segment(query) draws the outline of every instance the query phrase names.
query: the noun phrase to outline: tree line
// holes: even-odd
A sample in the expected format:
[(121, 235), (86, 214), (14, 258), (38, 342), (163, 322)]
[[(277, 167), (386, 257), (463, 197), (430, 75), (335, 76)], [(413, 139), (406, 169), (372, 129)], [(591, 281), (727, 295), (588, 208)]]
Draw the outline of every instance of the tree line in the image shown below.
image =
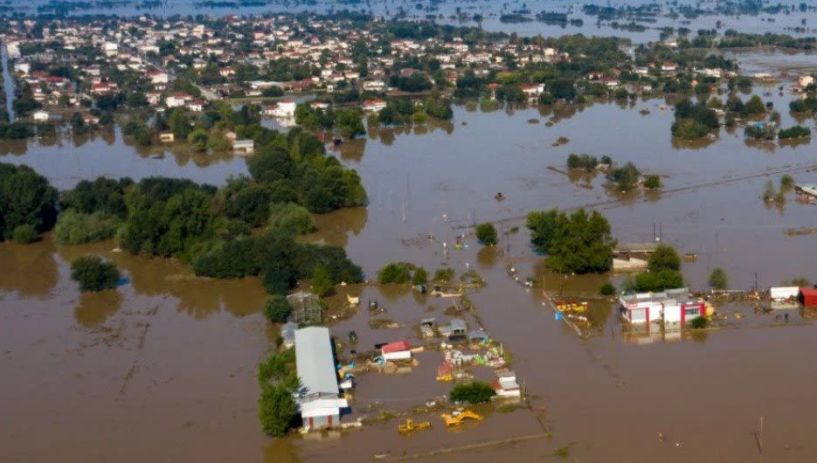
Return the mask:
[(130, 253), (164, 257), (175, 257), (192, 264), (196, 274), (220, 278), (260, 276), (270, 293), (284, 293), (293, 287), (298, 280), (310, 278), (318, 267), (328, 274), (332, 283), (362, 281), (362, 270), (347, 259), (343, 248), (299, 243), (294, 238), (315, 229), (310, 213), (323, 213), (343, 207), (366, 205), (367, 198), (357, 173), (341, 166), (334, 157), (326, 156), (323, 145), (312, 134), (295, 129), (285, 135), (270, 130), (258, 137), (265, 141), (262, 150), (250, 163), (251, 176), (232, 179), (222, 188), (197, 184), (189, 180), (154, 177), (135, 182), (129, 179), (116, 180), (105, 178), (82, 181), (72, 190), (59, 195), (46, 179), (28, 167), (0, 164), (0, 238), (28, 242), (56, 226), (56, 241), (65, 244), (88, 243), (116, 237), (121, 247)]

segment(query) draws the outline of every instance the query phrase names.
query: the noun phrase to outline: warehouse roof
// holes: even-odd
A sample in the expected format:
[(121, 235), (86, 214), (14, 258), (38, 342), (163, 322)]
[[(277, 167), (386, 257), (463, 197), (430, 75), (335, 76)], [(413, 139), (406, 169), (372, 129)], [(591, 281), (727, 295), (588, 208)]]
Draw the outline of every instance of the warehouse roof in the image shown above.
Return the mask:
[(302, 387), (302, 393), (303, 397), (332, 395), (336, 396), (339, 392), (335, 370), (334, 357), (328, 328), (322, 327), (308, 327), (295, 331), (296, 362), (297, 371)]

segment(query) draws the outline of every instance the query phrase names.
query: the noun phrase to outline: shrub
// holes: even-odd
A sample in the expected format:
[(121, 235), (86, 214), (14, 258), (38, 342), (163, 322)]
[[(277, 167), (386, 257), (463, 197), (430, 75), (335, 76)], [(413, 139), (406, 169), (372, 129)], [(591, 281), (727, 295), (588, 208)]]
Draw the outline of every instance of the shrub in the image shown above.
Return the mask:
[(497, 232), (493, 224), (489, 222), (490, 223), (486, 223), (480, 224), (476, 227), (476, 234), (477, 238), (481, 244), (488, 246), (497, 245)]
[(436, 270), (432, 281), (439, 282), (449, 282), (453, 280), (455, 275), (454, 270), (450, 268), (445, 267)]
[(68, 209), (60, 214), (55, 229), (55, 236), (57, 243), (72, 245), (91, 243), (113, 238), (121, 222), (117, 217), (111, 216), (98, 212), (90, 214), (86, 214), (78, 212), (72, 209)]
[(35, 242), (38, 238), (38, 234), (34, 226), (30, 224), (23, 224), (18, 226), (13, 230), (12, 234), (12, 238), (17, 242), (21, 244), (29, 244)]
[(567, 164), (568, 168), (573, 169), (582, 169), (588, 172), (592, 171), (598, 166), (599, 162), (597, 158), (593, 156), (586, 154), (578, 155), (572, 152), (567, 159)]
[(414, 286), (427, 285), (428, 283), (428, 274), (425, 268), (421, 267), (416, 269), (412, 278), (412, 283)]
[(615, 295), (616, 291), (616, 288), (612, 284), (608, 282), (603, 285), (600, 289), (600, 294), (604, 296), (608, 296)]
[(728, 279), (725, 271), (721, 268), (714, 268), (710, 274), (709, 279), (709, 284), (713, 289), (723, 290), (727, 288), (728, 284)]
[(781, 177), (780, 183), (781, 185), (781, 189), (789, 189), (793, 187), (795, 182), (793, 177), (787, 174), (786, 174)]
[(102, 259), (101, 257), (93, 255), (89, 255), (80, 258), (74, 261), (71, 266), (71, 278), (79, 283), (81, 291), (85, 292), (90, 291), (98, 291), (115, 288), (117, 282), (120, 276), (120, 274), (115, 265)]
[(745, 108), (747, 114), (761, 114), (766, 112), (766, 107), (761, 98), (757, 95), (753, 95), (746, 103)]
[(774, 128), (770, 125), (762, 124), (757, 124), (748, 125), (744, 130), (744, 132), (747, 137), (759, 140), (773, 140), (775, 135)]
[(778, 134), (779, 139), (790, 139), (803, 138), (810, 137), (811, 132), (809, 128), (797, 125), (786, 129), (781, 129)]
[(314, 268), (311, 280), (311, 285), (313, 290), (317, 295), (322, 297), (327, 295), (333, 288), (333, 283), (328, 269), (324, 265), (320, 264)]
[(690, 325), (691, 328), (696, 329), (702, 329), (707, 327), (708, 325), (708, 319), (702, 316), (701, 316), (691, 320)]
[(474, 381), (466, 384), (459, 384), (453, 387), (449, 394), (450, 401), (455, 402), (463, 402), (473, 404), (489, 402), (496, 394), (492, 387), (486, 383), (478, 381)]
[(684, 286), (683, 275), (677, 270), (664, 269), (657, 271), (651, 271), (637, 275), (634, 284), (634, 289), (641, 292), (654, 291), (662, 291), (667, 289), (680, 288)]
[(645, 178), (644, 187), (648, 189), (656, 189), (661, 188), (662, 184), (660, 177), (657, 175), (650, 175)]
[(378, 283), (385, 284), (391, 283), (400, 284), (408, 283), (411, 279), (412, 265), (404, 262), (396, 262), (392, 263), (389, 263), (378, 271)]
[(640, 176), (640, 171), (635, 165), (629, 162), (621, 167), (611, 170), (608, 175), (608, 179), (617, 185), (620, 191), (629, 191), (638, 183)]
[(266, 303), (264, 309), (264, 314), (269, 321), (273, 323), (286, 323), (291, 313), (291, 307), (286, 298), (280, 295), (273, 295)]

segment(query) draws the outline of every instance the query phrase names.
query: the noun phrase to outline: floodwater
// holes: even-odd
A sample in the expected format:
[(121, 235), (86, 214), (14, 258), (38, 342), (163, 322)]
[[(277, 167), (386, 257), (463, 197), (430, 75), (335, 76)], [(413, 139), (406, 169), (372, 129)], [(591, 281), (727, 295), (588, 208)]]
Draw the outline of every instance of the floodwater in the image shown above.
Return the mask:
[(0, 162), (29, 165), (43, 175), (58, 189), (70, 189), (83, 179), (105, 176), (114, 178), (129, 177), (135, 180), (153, 176), (194, 179), (198, 182), (216, 185), (223, 185), (229, 177), (247, 174), (246, 158), (225, 154), (210, 154), (192, 153), (184, 144), (144, 148), (134, 146), (126, 142), (118, 126), (114, 129), (106, 129), (91, 135), (76, 136), (66, 133), (24, 141), (12, 141), (0, 142)]
[[(599, 103), (581, 108), (499, 110), (489, 113), (458, 106), (453, 123), (407, 130), (372, 129), (364, 140), (342, 147), (338, 157), (359, 171), (370, 195), (371, 205), (317, 217), (318, 233), (307, 238), (343, 246), (371, 278), (385, 262), (405, 260), (433, 270), (448, 265), (460, 274), (473, 268), (488, 284), (468, 293), (479, 317), (468, 316), (513, 354), (513, 366), (531, 398), (531, 408), (499, 413), (460, 432), (447, 432), (433, 415), (434, 429), (411, 437), (397, 436), (394, 420), (318, 440), (295, 437), (275, 441), (262, 435), (256, 418), (255, 366), (271, 347), (275, 335), (259, 313), (266, 297), (258, 280), (220, 281), (197, 279), (179, 262), (110, 253), (113, 243), (74, 247), (56, 246), (49, 237), (32, 246), (0, 243), (0, 404), (9, 424), (0, 435), (0, 461), (173, 461), (360, 462), (388, 450), (394, 456), (550, 431), (553, 437), (507, 446), (429, 457), (427, 461), (551, 460), (556, 449), (568, 447), (570, 458), (582, 461), (811, 461), (817, 454), (814, 439), (817, 367), (810, 357), (817, 344), (811, 315), (795, 313), (788, 324), (774, 314), (754, 314), (749, 306), (725, 306), (729, 327), (696, 335), (640, 335), (623, 331), (609, 302), (594, 301), (595, 335), (582, 340), (542, 305), (537, 290), (527, 289), (509, 276), (509, 265), (554, 292), (563, 284), (567, 293), (592, 295), (610, 276), (594, 276), (558, 281), (543, 270), (529, 248), (523, 217), (529, 210), (595, 205), (609, 218), (620, 243), (654, 240), (654, 229), (682, 252), (697, 252), (698, 261), (684, 264), (684, 274), (692, 288), (703, 289), (710, 269), (723, 266), (734, 288), (764, 287), (800, 276), (815, 280), (815, 235), (787, 236), (787, 228), (817, 227), (816, 206), (798, 203), (789, 192), (785, 206), (769, 207), (760, 199), (766, 180), (778, 183), (783, 170), (802, 182), (817, 182), (813, 145), (757, 146), (746, 144), (740, 128), (705, 145), (683, 146), (670, 140), (671, 115), (661, 99), (626, 105)], [(0, 159), (34, 166), (62, 188), (103, 173), (182, 176), (215, 184), (246, 170), (244, 159), (227, 157), (210, 162), (180, 161), (181, 153), (154, 160), (125, 145), (113, 138), (30, 146), (27, 154), (7, 154)], [(416, 337), (413, 326), (428, 315), (447, 320), (447, 301), (392, 287), (360, 286), (340, 288), (337, 300), (348, 292), (361, 297), (362, 307), (330, 325), (339, 340), (355, 329), (361, 351), (383, 341)], [(411, 374), (391, 376), (371, 373), (360, 376), (354, 413), (363, 414), (374, 406), (402, 411), (446, 393), (448, 387), (432, 379), (441, 354), (429, 349)], [(663, 194), (620, 197), (603, 188), (603, 178), (587, 179), (558, 173), (570, 152), (606, 155), (665, 177)], [(87, 253), (100, 253), (114, 259), (127, 277), (116, 291), (82, 296), (68, 277), (68, 261)], [(482, 249), (470, 235), (469, 224), (495, 220), (506, 235), (495, 249)], [(784, 127), (794, 123), (786, 109), (791, 96), (772, 86), (755, 89), (781, 109)], [(374, 328), (364, 301), (377, 298), (397, 328)], [(467, 233), (465, 249), (452, 247), (459, 233)], [(552, 146), (561, 135), (571, 140), (563, 146)], [(754, 437), (763, 417), (763, 439)], [(497, 191), (508, 199), (496, 202)]]
[[(647, 28), (643, 31), (614, 28), (609, 21), (598, 22), (597, 18), (583, 14), (581, 7), (589, 2), (582, 0), (514, 0), (499, 2), (488, 0), (449, 0), (426, 5), (421, 9), (416, 9), (417, 2), (397, 2), (385, 0), (373, 0), (365, 2), (338, 2), (333, 0), (301, 1), (277, 0), (251, 3), (235, 8), (236, 1), (206, 3), (199, 0), (161, 0), (155, 7), (145, 8), (141, 0), (105, 3), (101, 2), (71, 11), (68, 15), (115, 15), (125, 17), (149, 14), (160, 17), (169, 17), (177, 15), (207, 15), (214, 16), (312, 12), (317, 13), (330, 13), (334, 11), (347, 11), (369, 13), (377, 16), (392, 17), (402, 13), (402, 18), (408, 20), (425, 20), (431, 18), (443, 24), (477, 26), (475, 21), (460, 22), (457, 14), (483, 16), (480, 26), (487, 31), (513, 33), (523, 36), (542, 35), (546, 37), (580, 33), (591, 36), (616, 36), (628, 38), (637, 43), (660, 40), (660, 29), (666, 27), (685, 27), (695, 32), (700, 29), (733, 29), (748, 33), (784, 32), (797, 36), (813, 34), (817, 13), (811, 11), (772, 15), (768, 14), (725, 16), (708, 15), (689, 20), (682, 17), (677, 19), (665, 15), (656, 17), (654, 22), (639, 22)], [(584, 21), (581, 26), (548, 24), (535, 20), (535, 14), (541, 12), (569, 13), (570, 18)], [(14, 5), (13, 12), (35, 15), (39, 7), (54, 3), (50, 0), (34, 0), (26, 4)], [(529, 10), (532, 21), (517, 23), (502, 23), (499, 18), (503, 14), (509, 14), (520, 10)], [(708, 9), (714, 4), (684, 1), (680, 2), (660, 2), (665, 14), (683, 4)], [(615, 2), (613, 6), (625, 4), (634, 6), (655, 3), (650, 0), (628, 0)], [(795, 0), (774, 3), (797, 6), (800, 2)], [(619, 19), (622, 25), (629, 23), (631, 19)]]

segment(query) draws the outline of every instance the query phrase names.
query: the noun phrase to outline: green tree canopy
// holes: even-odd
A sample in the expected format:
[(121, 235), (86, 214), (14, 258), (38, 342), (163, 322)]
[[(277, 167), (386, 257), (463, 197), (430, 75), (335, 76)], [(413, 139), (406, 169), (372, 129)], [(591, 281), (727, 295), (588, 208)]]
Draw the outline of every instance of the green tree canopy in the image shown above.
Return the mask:
[(610, 231), (610, 225), (606, 218), (595, 210), (588, 214), (583, 208), (570, 215), (554, 210), (547, 212), (533, 212), (528, 215), (527, 225), (531, 232), (531, 242), (535, 249), (548, 255), (546, 262), (551, 269), (561, 273), (599, 273), (608, 271), (612, 264), (612, 253), (615, 243)]
[(71, 278), (79, 283), (81, 291), (98, 291), (115, 288), (120, 275), (115, 265), (102, 259), (101, 257), (93, 255), (89, 255), (80, 258), (71, 263)]
[(24, 225), (29, 225), (38, 233), (49, 230), (55, 224), (57, 216), (57, 192), (44, 177), (38, 174), (28, 166), (16, 166), (0, 163), (0, 238), (9, 238), (17, 227)]

